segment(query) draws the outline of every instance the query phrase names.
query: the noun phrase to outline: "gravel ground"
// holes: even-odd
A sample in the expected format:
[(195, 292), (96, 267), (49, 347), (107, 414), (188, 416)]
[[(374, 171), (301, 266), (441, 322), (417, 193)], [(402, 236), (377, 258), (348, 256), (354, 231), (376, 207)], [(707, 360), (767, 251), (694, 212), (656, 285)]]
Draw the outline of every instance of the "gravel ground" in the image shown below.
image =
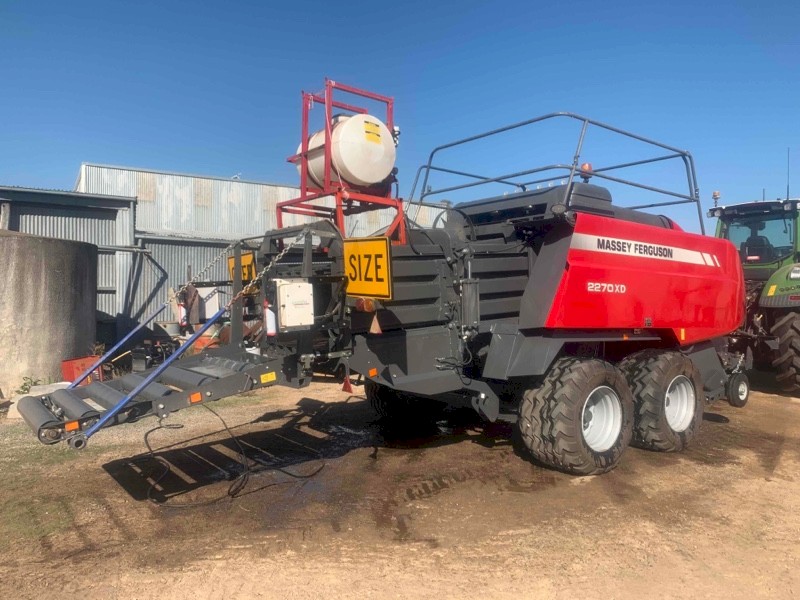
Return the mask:
[[(463, 415), (453, 415), (450, 421), (399, 434), (381, 430), (363, 398), (340, 393), (337, 384), (318, 382), (303, 390), (271, 389), (213, 405), (237, 439), (235, 443), (217, 416), (201, 408), (178, 413), (168, 421), (183, 428), (154, 430), (148, 437), (157, 458), (148, 455), (142, 437), (157, 424), (150, 420), (101, 432), (82, 453), (38, 444), (22, 422), (0, 419), (0, 597), (7, 598), (257, 598), (456, 598), (482, 596), (497, 598), (793, 598), (800, 594), (800, 400), (757, 392), (743, 410), (716, 403), (707, 408), (700, 440), (684, 454), (659, 454), (629, 448), (617, 470), (603, 476), (576, 478), (540, 468), (519, 455), (508, 426), (484, 426)], [(248, 456), (249, 477), (242, 479), (241, 451)], [(234, 499), (227, 492), (244, 485)]]

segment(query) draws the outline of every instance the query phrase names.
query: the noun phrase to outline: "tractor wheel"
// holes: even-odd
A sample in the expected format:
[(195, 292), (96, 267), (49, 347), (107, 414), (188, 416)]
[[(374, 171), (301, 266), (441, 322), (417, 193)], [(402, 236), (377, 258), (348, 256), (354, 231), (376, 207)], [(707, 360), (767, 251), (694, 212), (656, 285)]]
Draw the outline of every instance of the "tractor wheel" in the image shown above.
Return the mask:
[(684, 450), (699, 431), (704, 411), (704, 391), (700, 374), (690, 359), (678, 352), (654, 350), (645, 350), (628, 356), (618, 365), (624, 374), (633, 393), (635, 406), (633, 439), (632, 445), (646, 449), (667, 452)]
[(741, 408), (747, 404), (750, 389), (748, 377), (743, 372), (731, 374), (726, 385), (726, 394), (729, 404), (734, 407)]
[(371, 406), (381, 420), (399, 423), (406, 423), (424, 420), (431, 420), (440, 414), (442, 407), (440, 403), (426, 398), (416, 397), (399, 392), (389, 387), (378, 384), (368, 379), (365, 383), (365, 395)]
[(524, 392), (520, 407), (519, 429), (524, 445), (538, 461), (567, 473), (588, 475), (606, 472), (614, 468), (631, 439), (633, 402), (630, 390), (623, 376), (613, 365), (598, 359), (567, 358), (560, 358), (553, 364), (540, 385)]
[(794, 392), (800, 389), (800, 314), (790, 311), (779, 318), (771, 328), (770, 332), (778, 338), (779, 346), (778, 357), (772, 361), (772, 366), (776, 371), (776, 381), (782, 390), (786, 392)]

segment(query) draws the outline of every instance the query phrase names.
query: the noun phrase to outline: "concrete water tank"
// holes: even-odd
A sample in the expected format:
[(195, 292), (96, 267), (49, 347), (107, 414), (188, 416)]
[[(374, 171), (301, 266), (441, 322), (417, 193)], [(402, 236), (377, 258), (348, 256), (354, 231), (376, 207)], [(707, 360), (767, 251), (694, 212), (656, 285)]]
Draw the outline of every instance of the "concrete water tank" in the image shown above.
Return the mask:
[[(343, 115), (334, 118), (332, 126), (332, 158), (331, 181), (339, 182), (339, 176), (352, 187), (364, 189), (383, 182), (390, 175), (396, 161), (396, 150), (394, 140), (385, 123), (370, 115), (359, 114), (351, 116)], [(310, 136), (308, 149), (309, 184), (320, 188), (324, 180), (324, 155), (325, 131), (321, 130)], [(301, 145), (297, 151), (298, 155), (302, 150)]]
[(91, 244), (46, 238), (0, 230), (0, 392), (6, 398), (11, 397), (27, 376), (48, 383), (62, 380), (60, 365), (63, 360), (92, 354), (95, 339), (97, 284), (97, 247)]

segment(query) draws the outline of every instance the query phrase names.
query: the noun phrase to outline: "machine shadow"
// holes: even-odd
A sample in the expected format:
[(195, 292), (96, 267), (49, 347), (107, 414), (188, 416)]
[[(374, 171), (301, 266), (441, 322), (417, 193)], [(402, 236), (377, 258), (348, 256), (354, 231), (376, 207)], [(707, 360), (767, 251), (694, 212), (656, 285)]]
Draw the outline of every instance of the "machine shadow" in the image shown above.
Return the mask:
[[(437, 422), (420, 422), (389, 426), (379, 420), (366, 401), (359, 397), (352, 396), (345, 401), (328, 403), (306, 397), (301, 399), (294, 409), (267, 412), (250, 422), (230, 428), (230, 433), (223, 428), (201, 436), (184, 438), (175, 442), (163, 442), (176, 439), (176, 431), (153, 429), (150, 438), (153, 454), (146, 451), (135, 456), (112, 461), (103, 465), (106, 472), (136, 501), (147, 500), (162, 503), (221, 482), (238, 480), (245, 470), (242, 455), (246, 458), (249, 474), (273, 472), (282, 479), (302, 479), (314, 476), (327, 461), (339, 458), (358, 448), (374, 448), (373, 459), (379, 448), (417, 449), (469, 442), (487, 447), (512, 446), (511, 425), (483, 423), (473, 411), (461, 410), (447, 411)], [(270, 485), (255, 485), (256, 490)]]

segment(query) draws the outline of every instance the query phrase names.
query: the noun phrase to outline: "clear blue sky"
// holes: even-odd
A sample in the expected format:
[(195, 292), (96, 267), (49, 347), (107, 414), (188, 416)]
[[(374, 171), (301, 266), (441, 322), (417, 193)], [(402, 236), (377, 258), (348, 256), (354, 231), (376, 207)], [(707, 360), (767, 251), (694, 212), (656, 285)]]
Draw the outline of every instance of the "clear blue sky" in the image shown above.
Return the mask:
[[(407, 195), (414, 171), (436, 144), (550, 111), (569, 110), (690, 150), (695, 156), (703, 198), (720, 188), (727, 203), (759, 198), (764, 187), (768, 198), (785, 195), (786, 147), (792, 147), (793, 196), (800, 194), (800, 2), (734, 1), (506, 2), (277, 2), (121, 2), (2, 0), (0, 4), (0, 184), (71, 189), (81, 162), (95, 162), (242, 178), (294, 184), (298, 177), (285, 160), (299, 142), (299, 91), (321, 89), (324, 76), (393, 96), (402, 133), (399, 163), (402, 193)], [(498, 172), (505, 162), (501, 152), (485, 153), (486, 170)], [(516, 141), (504, 148), (519, 157), (527, 153), (531, 142)]]

